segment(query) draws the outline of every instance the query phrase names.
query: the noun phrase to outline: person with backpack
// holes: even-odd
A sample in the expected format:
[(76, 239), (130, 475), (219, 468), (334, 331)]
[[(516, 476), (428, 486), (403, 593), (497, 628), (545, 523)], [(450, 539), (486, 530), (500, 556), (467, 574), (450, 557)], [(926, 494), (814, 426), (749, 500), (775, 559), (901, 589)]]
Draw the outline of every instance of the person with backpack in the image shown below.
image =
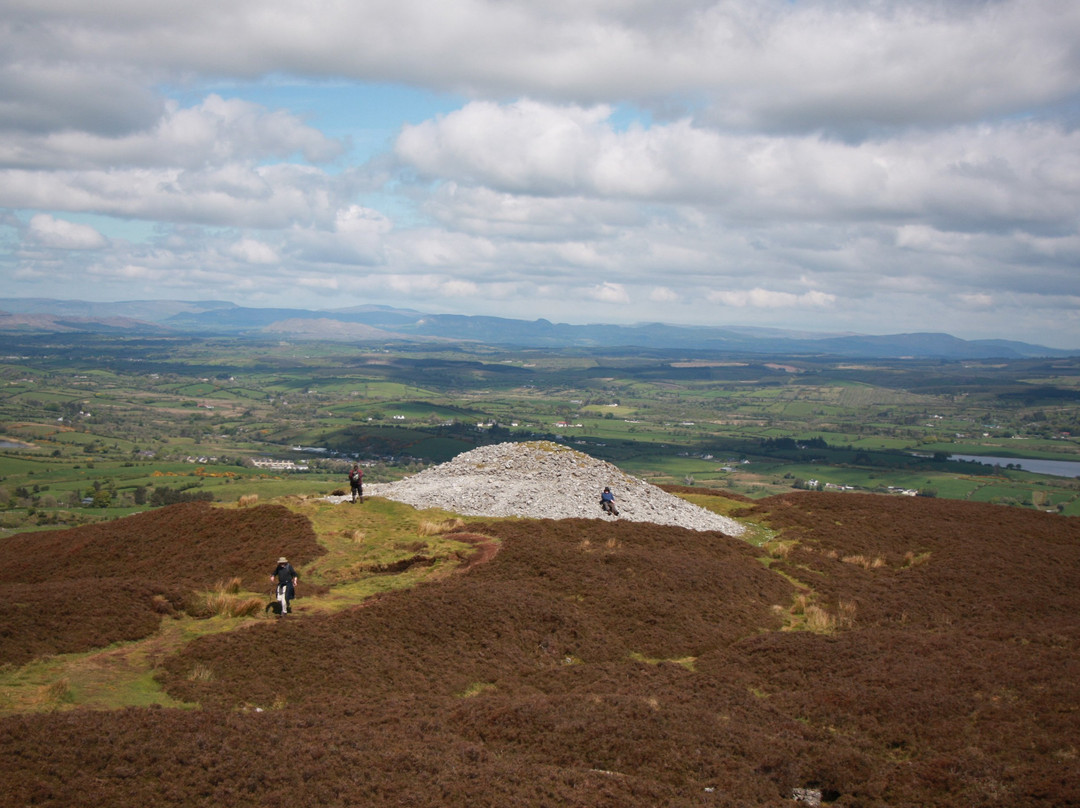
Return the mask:
[(276, 599), (281, 605), (280, 618), (291, 612), (291, 602), (295, 596), (295, 587), (298, 582), (298, 575), (285, 556), (278, 558), (277, 566), (271, 576), (271, 580), (276, 583)]
[(350, 484), (352, 496), (352, 502), (355, 503), (359, 497), (361, 504), (363, 500), (363, 491), (362, 487), (363, 473), (358, 464), (354, 464), (353, 468), (349, 472), (348, 476)]

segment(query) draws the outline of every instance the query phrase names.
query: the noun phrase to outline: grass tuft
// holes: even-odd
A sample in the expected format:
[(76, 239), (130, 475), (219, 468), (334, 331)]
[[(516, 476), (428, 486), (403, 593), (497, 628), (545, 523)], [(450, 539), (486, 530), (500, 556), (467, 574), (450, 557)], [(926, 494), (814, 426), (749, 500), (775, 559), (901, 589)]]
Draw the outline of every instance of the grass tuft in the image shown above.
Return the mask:
[(837, 614), (836, 618), (837, 628), (842, 629), (849, 629), (853, 627), (857, 606), (855, 602), (851, 601), (839, 600), (837, 607)]
[(497, 687), (494, 683), (484, 682), (475, 682), (463, 691), (456, 695), (460, 698), (471, 698), (479, 695), (487, 691), (493, 690)]
[(47, 705), (55, 706), (65, 704), (69, 704), (74, 702), (74, 695), (71, 689), (69, 679), (65, 677), (57, 680), (48, 685), (41, 688), (40, 693), (40, 701)]
[(237, 577), (217, 584), (211, 591), (196, 594), (194, 612), (201, 616), (253, 617), (266, 607), (262, 598), (243, 594), (242, 580)]
[(806, 606), (805, 611), (805, 626), (807, 630), (816, 633), (830, 633), (836, 629), (836, 618), (828, 613), (826, 610), (816, 605), (811, 604)]
[(458, 517), (453, 519), (448, 519), (437, 522), (430, 520), (421, 520), (416, 529), (418, 534), (422, 536), (432, 536), (445, 534), (464, 525), (464, 521)]
[(693, 656), (689, 656), (677, 658), (665, 658), (649, 657), (639, 652), (631, 652), (628, 657), (635, 661), (645, 663), (651, 665), (657, 665), (663, 663), (671, 663), (676, 664), (690, 671), (694, 671), (698, 657)]
[(188, 674), (187, 679), (193, 682), (209, 682), (214, 680), (214, 674), (212, 668), (204, 663), (195, 663)]
[(787, 559), (798, 542), (790, 540), (769, 540), (761, 545), (771, 559)]
[(928, 562), (931, 556), (931, 552), (925, 552), (917, 554), (913, 551), (909, 551), (905, 552), (902, 568), (908, 568), (917, 566), (924, 563)]

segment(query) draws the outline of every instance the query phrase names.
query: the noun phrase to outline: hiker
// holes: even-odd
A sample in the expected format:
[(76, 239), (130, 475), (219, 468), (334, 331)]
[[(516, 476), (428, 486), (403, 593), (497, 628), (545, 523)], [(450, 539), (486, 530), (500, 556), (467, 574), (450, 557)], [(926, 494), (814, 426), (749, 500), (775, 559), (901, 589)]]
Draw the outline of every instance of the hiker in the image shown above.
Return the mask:
[(614, 497), (609, 487), (605, 487), (601, 495), (600, 501), (601, 509), (613, 516), (618, 516), (619, 514), (614, 501)]
[(353, 468), (349, 472), (348, 476), (350, 484), (352, 496), (352, 502), (355, 503), (359, 497), (361, 504), (363, 500), (363, 491), (362, 487), (363, 477), (363, 473), (358, 464), (354, 464)]
[(276, 568), (271, 575), (271, 580), (276, 583), (276, 599), (281, 605), (281, 611), (279, 616), (283, 616), (291, 611), (290, 603), (295, 598), (295, 587), (298, 582), (298, 575), (285, 556), (278, 559)]

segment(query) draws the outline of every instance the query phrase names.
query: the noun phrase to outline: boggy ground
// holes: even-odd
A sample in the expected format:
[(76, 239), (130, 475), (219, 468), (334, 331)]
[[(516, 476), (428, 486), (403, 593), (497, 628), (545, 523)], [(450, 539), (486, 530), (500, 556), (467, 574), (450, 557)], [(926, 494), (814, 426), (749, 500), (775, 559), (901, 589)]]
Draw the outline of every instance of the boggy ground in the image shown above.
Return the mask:
[[(172, 696), (201, 704), (201, 709), (81, 710), (0, 718), (0, 786), (14, 805), (352, 806), (792, 806), (793, 788), (813, 788), (835, 806), (1060, 806), (1080, 804), (1080, 521), (1059, 516), (962, 502), (803, 492), (744, 505), (744, 515), (778, 532), (765, 549), (726, 536), (651, 525), (583, 520), (471, 523), (457, 530), (498, 539), (502, 549), (487, 562), (343, 612), (255, 622), (242, 630), (201, 638), (162, 662), (159, 677)], [(217, 552), (233, 552), (230, 537), (222, 536)]]

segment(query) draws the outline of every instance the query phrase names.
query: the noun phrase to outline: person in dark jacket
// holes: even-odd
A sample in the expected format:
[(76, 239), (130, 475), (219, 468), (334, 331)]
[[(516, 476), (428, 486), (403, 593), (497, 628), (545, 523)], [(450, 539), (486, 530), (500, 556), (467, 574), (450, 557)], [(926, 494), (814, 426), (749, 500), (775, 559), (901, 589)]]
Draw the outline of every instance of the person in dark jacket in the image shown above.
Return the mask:
[(286, 557), (282, 556), (278, 560), (275, 570), (271, 575), (271, 580), (276, 583), (276, 598), (281, 605), (280, 617), (291, 612), (291, 602), (295, 596), (295, 587), (298, 582), (298, 575)]
[(601, 509), (613, 516), (618, 516), (619, 514), (614, 501), (614, 497), (609, 487), (605, 487), (601, 495), (600, 501)]
[(348, 475), (351, 489), (352, 501), (354, 504), (358, 498), (361, 503), (363, 502), (363, 473), (358, 464), (354, 464)]

